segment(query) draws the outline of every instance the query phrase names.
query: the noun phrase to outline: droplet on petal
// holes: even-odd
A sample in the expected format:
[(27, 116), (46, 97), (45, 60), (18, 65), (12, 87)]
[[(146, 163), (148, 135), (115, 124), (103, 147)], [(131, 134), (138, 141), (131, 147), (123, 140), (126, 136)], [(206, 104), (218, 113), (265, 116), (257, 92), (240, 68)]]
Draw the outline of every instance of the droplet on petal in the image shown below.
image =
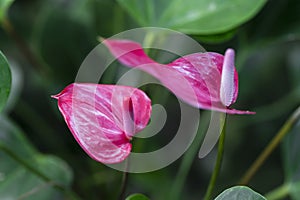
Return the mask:
[(233, 49), (227, 49), (225, 53), (224, 58), (222, 70), (221, 80), (220, 93), (220, 98), (222, 103), (227, 107), (228, 107), (234, 103), (235, 102), (234, 95), (235, 91), (234, 82), (234, 78), (235, 66), (234, 68), (235, 53)]
[(75, 139), (88, 155), (97, 161), (108, 164), (121, 162), (127, 158), (131, 151), (131, 146), (130, 141), (133, 136), (140, 131), (145, 128), (150, 118), (151, 112), (151, 102), (144, 92), (136, 88), (126, 86), (93, 84), (85, 83), (75, 83), (68, 86), (59, 94), (52, 97), (58, 100), (58, 107)]

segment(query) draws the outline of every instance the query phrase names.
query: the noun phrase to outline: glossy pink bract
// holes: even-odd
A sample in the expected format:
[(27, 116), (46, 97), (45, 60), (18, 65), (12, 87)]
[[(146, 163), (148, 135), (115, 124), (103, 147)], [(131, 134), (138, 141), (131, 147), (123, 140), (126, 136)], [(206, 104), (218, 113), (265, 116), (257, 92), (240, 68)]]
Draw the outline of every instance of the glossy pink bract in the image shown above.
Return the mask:
[[(212, 110), (214, 110), (231, 114), (254, 114), (254, 112), (231, 109), (221, 101), (220, 94), (222, 70), (224, 60), (224, 56), (220, 54), (212, 52), (202, 53), (196, 53), (184, 56), (168, 64), (161, 64), (156, 62), (147, 56), (140, 44), (129, 40), (106, 39), (103, 42), (111, 52), (121, 63), (130, 67), (138, 68), (150, 74), (159, 80), (166, 87), (174, 93), (177, 97), (190, 104), (198, 108)], [(230, 103), (234, 103), (236, 101), (238, 94), (238, 75), (234, 67), (232, 68), (233, 78), (233, 83), (230, 87)]]
[(135, 134), (145, 128), (150, 118), (151, 112), (151, 102), (144, 92), (136, 88), (126, 86), (93, 84), (87, 83), (75, 83), (68, 86), (60, 93), (52, 97), (58, 99), (58, 107), (64, 118), (75, 139), (85, 151), (88, 155), (97, 161), (108, 164), (121, 162), (127, 158), (131, 150), (130, 140)]

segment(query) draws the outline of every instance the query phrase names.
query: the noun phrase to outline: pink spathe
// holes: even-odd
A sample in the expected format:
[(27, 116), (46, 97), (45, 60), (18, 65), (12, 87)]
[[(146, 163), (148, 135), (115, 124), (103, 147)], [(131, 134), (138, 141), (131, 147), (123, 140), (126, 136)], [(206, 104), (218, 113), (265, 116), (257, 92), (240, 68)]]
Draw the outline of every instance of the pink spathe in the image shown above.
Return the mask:
[(138, 68), (150, 74), (156, 78), (166, 87), (174, 93), (179, 98), (193, 106), (198, 108), (218, 111), (230, 114), (254, 114), (254, 112), (238, 110), (230, 108), (228, 107), (236, 101), (238, 94), (238, 75), (234, 66), (234, 51), (230, 48), (224, 56), (220, 54), (212, 52), (190, 54), (182, 57), (168, 64), (161, 64), (156, 62), (147, 56), (140, 44), (129, 40), (106, 39), (103, 42), (114, 56), (123, 64), (130, 67)]
[(73, 83), (68, 86), (59, 94), (52, 96), (58, 100), (58, 107), (64, 118), (75, 139), (85, 151), (88, 155), (97, 161), (108, 164), (121, 162), (127, 158), (131, 151), (131, 146), (130, 141), (133, 136), (140, 131), (145, 128), (150, 118), (151, 112), (151, 101), (144, 92), (136, 88), (126, 86), (93, 84), (87, 83)]

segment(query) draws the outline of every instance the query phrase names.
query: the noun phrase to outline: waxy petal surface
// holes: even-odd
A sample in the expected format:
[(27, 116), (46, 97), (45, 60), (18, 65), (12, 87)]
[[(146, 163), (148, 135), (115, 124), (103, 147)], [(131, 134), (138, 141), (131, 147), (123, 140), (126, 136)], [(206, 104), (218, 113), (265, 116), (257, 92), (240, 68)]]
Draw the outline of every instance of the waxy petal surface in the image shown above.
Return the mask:
[(135, 134), (145, 128), (150, 118), (151, 112), (151, 102), (144, 92), (138, 89), (126, 86), (93, 84), (85, 83), (75, 83), (68, 86), (60, 93), (52, 97), (58, 99), (58, 107), (75, 139), (85, 151), (88, 155), (97, 161), (108, 164), (121, 162), (127, 158), (131, 150), (130, 140)]
[[(114, 56), (123, 64), (132, 67), (138, 68), (150, 74), (162, 82), (162, 84), (174, 93), (177, 97), (190, 104), (198, 108), (212, 110), (214, 110), (231, 114), (254, 114), (254, 112), (237, 110), (229, 108), (221, 101), (220, 94), (221, 80), (224, 60), (224, 56), (220, 54), (212, 52), (190, 54), (182, 57), (168, 64), (161, 64), (154, 61), (147, 56), (140, 44), (129, 40), (125, 40), (105, 39), (103, 42)], [(230, 87), (231, 95), (232, 95), (230, 101), (232, 103), (236, 101), (238, 94), (238, 75), (234, 67), (233, 72), (233, 82)]]

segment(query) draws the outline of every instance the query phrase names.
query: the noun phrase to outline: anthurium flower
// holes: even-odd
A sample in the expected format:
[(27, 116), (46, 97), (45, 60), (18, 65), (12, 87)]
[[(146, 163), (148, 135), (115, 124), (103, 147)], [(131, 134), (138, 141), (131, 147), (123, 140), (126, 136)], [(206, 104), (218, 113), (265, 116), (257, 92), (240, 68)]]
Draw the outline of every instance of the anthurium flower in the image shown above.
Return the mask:
[(150, 74), (159, 80), (162, 84), (173, 92), (177, 97), (194, 106), (203, 109), (207, 109), (214, 110), (231, 114), (254, 114), (254, 112), (238, 110), (229, 107), (236, 101), (238, 94), (238, 75), (234, 65), (234, 56), (235, 54), (233, 49), (228, 49), (224, 56), (220, 54), (212, 52), (190, 54), (177, 59), (169, 64), (161, 64), (153, 60), (147, 56), (140, 44), (129, 40), (107, 39), (102, 41), (114, 56), (123, 64), (130, 67), (138, 68)]
[(151, 102), (144, 92), (136, 88), (126, 86), (114, 85), (107, 85), (84, 83), (74, 83), (67, 86), (61, 93), (51, 96), (58, 100), (58, 107), (75, 139), (90, 157), (100, 162), (109, 164), (121, 162), (130, 154), (131, 148), (130, 141), (135, 134), (145, 128), (150, 118), (151, 112)]

